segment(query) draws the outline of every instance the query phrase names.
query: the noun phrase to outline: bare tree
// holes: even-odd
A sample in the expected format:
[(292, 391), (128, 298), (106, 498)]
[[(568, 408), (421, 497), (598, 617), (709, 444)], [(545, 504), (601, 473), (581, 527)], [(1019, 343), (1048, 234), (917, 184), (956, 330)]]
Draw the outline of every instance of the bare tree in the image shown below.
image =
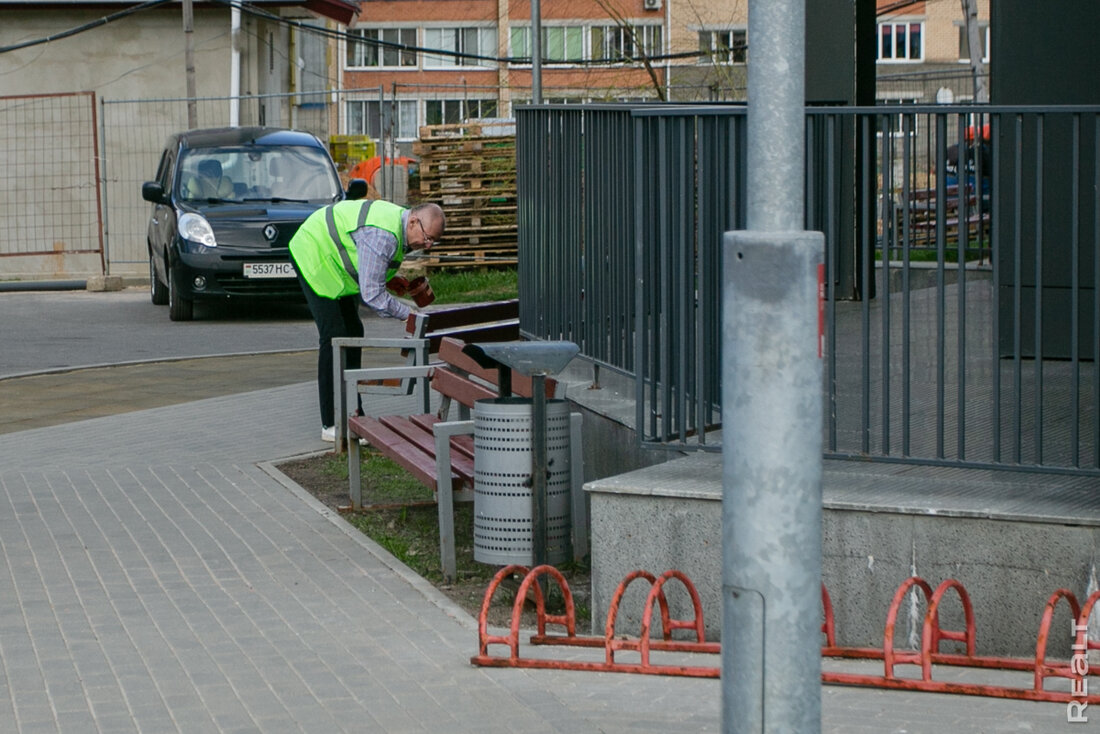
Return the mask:
[(619, 9), (614, 7), (606, 0), (596, 0), (597, 4), (608, 13), (609, 18), (621, 29), (630, 36), (633, 48), (641, 54), (641, 60), (650, 78), (657, 95), (661, 101), (667, 101), (667, 93), (665, 87), (668, 82), (667, 78), (663, 86), (650, 59), (650, 55), (645, 45), (644, 38), (640, 37), (635, 26), (624, 18)]
[(989, 94), (986, 85), (986, 77), (982, 60), (982, 50), (981, 29), (978, 22), (978, 13), (977, 0), (961, 0), (962, 7), (969, 51), (969, 62), (972, 72), (974, 87), (974, 97), (976, 102), (985, 103), (989, 102)]

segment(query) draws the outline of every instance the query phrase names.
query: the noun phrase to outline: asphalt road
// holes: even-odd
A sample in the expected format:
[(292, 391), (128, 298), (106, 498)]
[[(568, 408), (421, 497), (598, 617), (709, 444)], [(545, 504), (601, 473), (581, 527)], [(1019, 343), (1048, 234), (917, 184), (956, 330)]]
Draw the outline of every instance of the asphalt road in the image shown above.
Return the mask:
[[(193, 322), (170, 322), (166, 307), (151, 305), (148, 287), (133, 287), (117, 292), (60, 291), (0, 293), (0, 434), (132, 411), (166, 407), (190, 401), (300, 383), (316, 379), (316, 327), (305, 305), (197, 306)], [(363, 316), (368, 335), (403, 336), (403, 322), (378, 318), (368, 311)]]
[(260, 305), (231, 307), (221, 304), (196, 307), (196, 320), (189, 322), (170, 322), (166, 307), (151, 304), (148, 287), (131, 287), (115, 292), (61, 291), (0, 293), (0, 378), (52, 370), (141, 361), (290, 350), (316, 349), (316, 329), (305, 305)]

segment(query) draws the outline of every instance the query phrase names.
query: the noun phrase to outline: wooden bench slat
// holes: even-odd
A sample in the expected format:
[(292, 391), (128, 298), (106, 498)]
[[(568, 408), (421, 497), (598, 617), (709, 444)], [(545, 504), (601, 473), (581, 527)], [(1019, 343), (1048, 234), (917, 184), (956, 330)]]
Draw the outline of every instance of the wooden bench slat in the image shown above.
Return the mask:
[(431, 353), (437, 353), (444, 338), (458, 336), (468, 342), (488, 342), (511, 341), (519, 338), (519, 323), (518, 319), (511, 321), (506, 321), (445, 329), (436, 329), (430, 326), (424, 337), (429, 339)]
[[(435, 439), (430, 427), (426, 430), (420, 425), (407, 418), (399, 416), (387, 416), (380, 419), (382, 424), (424, 452), (434, 457), (435, 453)], [(473, 458), (460, 453), (456, 454), (452, 452), (451, 461), (452, 473), (458, 476), (463, 483), (472, 487), (474, 474)]]
[[(474, 441), (472, 435), (458, 435), (451, 438), (451, 444), (452, 456), (456, 452), (468, 457), (472, 460), (474, 457)], [(436, 416), (431, 414), (419, 414), (414, 415), (409, 418), (413, 423), (425, 430), (431, 432), (435, 424), (442, 421)]]
[[(436, 465), (434, 455), (427, 454), (387, 427), (377, 420), (366, 416), (349, 417), (348, 424), (352, 441), (357, 436), (365, 439), (378, 450), (412, 473), (417, 479), (434, 490), (436, 486)], [(452, 472), (451, 476), (452, 488), (459, 491), (463, 486), (460, 477)]]
[[(445, 338), (441, 344), (438, 353), (438, 358), (447, 363), (496, 386), (499, 380), (499, 375), (496, 369), (482, 367), (469, 356), (463, 352), (464, 342), (451, 338)], [(532, 397), (532, 379), (512, 369), (511, 382), (512, 391), (516, 396), (527, 397)], [(548, 399), (556, 395), (557, 381), (548, 377), (545, 381), (545, 388)]]
[(472, 408), (477, 399), (490, 399), (498, 396), (495, 392), (447, 369), (436, 369), (431, 380), (432, 389), (437, 390), (440, 394), (453, 399), (468, 407)]
[(478, 304), (467, 304), (436, 308), (431, 309), (425, 312), (429, 319), (429, 330), (435, 331), (460, 327), (466, 327), (476, 323), (493, 322), (517, 319), (519, 314), (518, 299)]

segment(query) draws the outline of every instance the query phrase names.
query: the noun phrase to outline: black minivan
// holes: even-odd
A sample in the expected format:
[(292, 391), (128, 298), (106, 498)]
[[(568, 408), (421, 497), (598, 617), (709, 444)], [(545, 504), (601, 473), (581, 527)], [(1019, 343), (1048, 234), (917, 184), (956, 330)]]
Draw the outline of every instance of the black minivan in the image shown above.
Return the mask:
[(191, 321), (195, 300), (243, 298), (301, 301), (302, 296), (289, 255), (288, 242), (307, 216), (318, 208), (346, 198), (363, 198), (368, 190), (365, 181), (353, 179), (345, 192), (325, 144), (309, 132), (263, 127), (194, 129), (169, 136), (154, 181), (143, 183), (142, 198), (154, 204), (147, 231), (152, 303), (168, 306), (171, 321)]

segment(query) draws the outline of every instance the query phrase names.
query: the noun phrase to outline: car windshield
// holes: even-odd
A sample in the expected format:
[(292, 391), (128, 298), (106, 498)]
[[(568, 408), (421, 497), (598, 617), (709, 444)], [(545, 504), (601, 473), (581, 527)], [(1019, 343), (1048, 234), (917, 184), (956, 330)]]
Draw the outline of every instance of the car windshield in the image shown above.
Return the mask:
[(214, 202), (273, 201), (332, 202), (340, 195), (340, 182), (325, 152), (316, 148), (297, 146), (227, 146), (214, 148), (192, 148), (182, 153), (177, 184), (179, 195), (185, 200)]

